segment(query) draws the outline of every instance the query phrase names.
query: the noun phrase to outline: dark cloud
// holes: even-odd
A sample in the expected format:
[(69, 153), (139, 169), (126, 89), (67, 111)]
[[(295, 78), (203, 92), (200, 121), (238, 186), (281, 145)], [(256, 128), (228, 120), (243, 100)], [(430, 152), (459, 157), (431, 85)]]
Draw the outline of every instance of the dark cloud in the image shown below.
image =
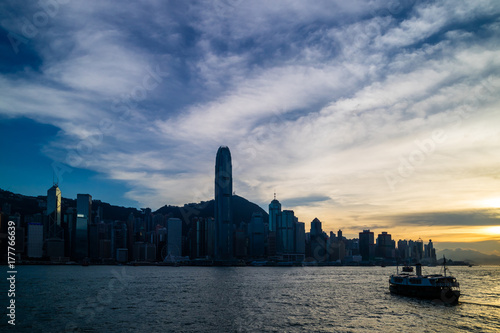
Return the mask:
[(389, 216), (385, 218), (392, 220), (396, 224), (402, 225), (423, 226), (483, 226), (500, 225), (500, 209), (476, 209), (474, 210), (468, 210), (449, 212), (433, 212), (409, 214), (403, 215)]
[(316, 205), (315, 204), (331, 200), (331, 198), (327, 196), (317, 195), (310, 195), (312, 196), (308, 196), (291, 198), (286, 199), (281, 202), (284, 210), (287, 207), (311, 206), (312, 206)]

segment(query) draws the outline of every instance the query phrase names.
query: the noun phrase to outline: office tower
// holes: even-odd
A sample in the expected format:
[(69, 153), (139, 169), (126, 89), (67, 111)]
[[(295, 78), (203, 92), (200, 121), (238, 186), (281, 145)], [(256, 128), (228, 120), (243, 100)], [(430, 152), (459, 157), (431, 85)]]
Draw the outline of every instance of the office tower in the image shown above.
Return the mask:
[(95, 223), (91, 223), (88, 228), (89, 230), (89, 258), (93, 259), (97, 259), (99, 256), (99, 225)]
[(402, 239), (398, 240), (397, 247), (398, 258), (402, 260), (404, 260), (408, 258), (409, 257), (409, 253), (408, 244), (407, 240), (400, 240)]
[(80, 260), (89, 257), (89, 225), (91, 221), (91, 217), (92, 199), (91, 195), (87, 194), (77, 194), (77, 217), (75, 235), (75, 248), (74, 259)]
[(220, 146), (216, 155), (215, 176), (215, 220), (216, 226), (215, 249), (215, 260), (233, 260), (233, 232), (232, 209), (231, 205), (232, 197), (232, 170), (231, 155), (228, 147)]
[(241, 222), (240, 226), (235, 229), (234, 234), (234, 245), (233, 243), (234, 251), (234, 256), (238, 259), (243, 259), (247, 257), (248, 253), (248, 240), (246, 224)]
[(66, 230), (65, 235), (65, 248), (66, 256), (74, 258), (75, 250), (76, 228), (76, 220), (77, 212), (75, 208), (71, 207), (67, 208), (63, 219)]
[(269, 205), (269, 231), (273, 232), (277, 232), (277, 227), (279, 223), (279, 220), (281, 216), (281, 206), (280, 202), (276, 199), (276, 194), (274, 194), (274, 198), (270, 204)]
[(168, 255), (174, 256), (178, 257), (182, 255), (182, 221), (178, 218), (169, 218), (167, 221), (167, 251)]
[[(128, 260), (128, 241), (127, 243), (128, 235), (128, 231), (127, 224), (122, 221), (115, 221), (112, 228), (111, 235), (112, 255), (117, 260), (121, 262)], [(122, 257), (119, 258), (119, 255), (124, 256), (126, 252), (127, 258), (125, 259)]]
[(322, 227), (322, 223), (316, 218), (311, 222), (310, 237), (311, 255), (314, 260), (318, 262), (325, 262), (328, 258), (326, 239), (325, 240), (326, 235), (323, 234)]
[(188, 231), (190, 245), (190, 249), (189, 251), (191, 259), (200, 258), (206, 258), (207, 254), (207, 238), (208, 234), (207, 223), (204, 218), (194, 218), (192, 221), (189, 232)]
[(340, 241), (343, 240), (343, 236), (342, 231), (343, 230), (339, 229), (337, 234), (337, 238), (339, 242)]
[(28, 231), (27, 252), (27, 256), (34, 258), (41, 258), (43, 254), (43, 225), (40, 223), (28, 223)]
[(374, 234), (372, 231), (371, 233), (369, 229), (367, 230), (362, 230), (364, 231), (359, 233), (359, 251), (363, 261), (367, 261), (371, 260), (374, 256)]
[(395, 242), (391, 239), (391, 235), (386, 232), (383, 232), (377, 236), (377, 250), (376, 256), (384, 258), (391, 259), (395, 257)]
[(423, 249), (423, 240), (419, 238), (414, 244), (415, 244), (416, 252), (416, 258), (417, 260), (421, 260), (423, 257), (424, 252)]
[(281, 219), (279, 219), (277, 234), (277, 253), (294, 253), (294, 234), (293, 230), (295, 219), (294, 212), (291, 210), (283, 210), (281, 214)]
[(112, 249), (112, 244), (111, 240), (107, 239), (100, 239), (99, 244), (99, 257), (102, 259), (109, 259), (113, 258)]
[(145, 230), (147, 233), (152, 231), (153, 229), (153, 221), (152, 210), (149, 208), (144, 208), (143, 211), (144, 226)]
[(305, 254), (305, 223), (299, 222), (295, 222), (295, 247), (294, 252), (298, 254)]
[(318, 236), (322, 234), (322, 223), (318, 220), (320, 219), (315, 218), (311, 223), (311, 227), (310, 231), (311, 237)]
[(63, 234), (61, 226), (61, 192), (56, 183), (47, 191), (47, 208), (46, 213), (48, 220), (47, 237), (48, 239), (55, 238), (63, 238)]
[(249, 255), (253, 258), (259, 258), (264, 256), (265, 238), (265, 229), (263, 217), (261, 213), (254, 212), (248, 227), (249, 241)]

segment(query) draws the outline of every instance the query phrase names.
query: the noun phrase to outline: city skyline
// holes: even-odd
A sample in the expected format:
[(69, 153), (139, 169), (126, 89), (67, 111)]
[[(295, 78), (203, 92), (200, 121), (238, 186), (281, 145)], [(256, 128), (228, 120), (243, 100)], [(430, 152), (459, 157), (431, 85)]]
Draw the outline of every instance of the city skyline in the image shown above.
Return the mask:
[(64, 196), (75, 198), (78, 193), (89, 193), (95, 198), (122, 206), (159, 208), (163, 205), (205, 201), (214, 198), (213, 155), (217, 146), (231, 146), (235, 192), (266, 209), (275, 192), (284, 207), (307, 224), (317, 216), (327, 230), (341, 229), (351, 235), (364, 229), (389, 231), (397, 238), (411, 230), (407, 238), (427, 240), (498, 255), (500, 246), (500, 138), (499, 21), (500, 5), (493, 1), (438, 1), (431, 3), (405, 0), (398, 5), (379, 2), (258, 3), (230, 2), (119, 4), (111, 0), (93, 4), (62, 3), (51, 7), (7, 1), (1, 5), (0, 42), (3, 56), (0, 65), (0, 148), (5, 158), (0, 167), (0, 189), (33, 196), (46, 193), (55, 172)]

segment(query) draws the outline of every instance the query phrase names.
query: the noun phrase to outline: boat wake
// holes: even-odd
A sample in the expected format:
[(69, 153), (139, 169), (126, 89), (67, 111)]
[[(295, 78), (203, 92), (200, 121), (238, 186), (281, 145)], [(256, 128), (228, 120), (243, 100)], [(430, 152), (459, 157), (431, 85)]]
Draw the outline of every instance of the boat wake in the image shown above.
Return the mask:
[(479, 303), (470, 302), (464, 301), (460, 301), (460, 304), (468, 304), (472, 305), (485, 306), (489, 307), (498, 308), (500, 309), (500, 305), (489, 304)]

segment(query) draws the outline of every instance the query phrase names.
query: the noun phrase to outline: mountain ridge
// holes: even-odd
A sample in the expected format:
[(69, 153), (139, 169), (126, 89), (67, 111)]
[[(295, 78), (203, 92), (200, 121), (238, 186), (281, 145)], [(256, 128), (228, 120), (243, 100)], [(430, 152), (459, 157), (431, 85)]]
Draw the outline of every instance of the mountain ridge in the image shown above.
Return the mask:
[(455, 261), (463, 261), (468, 262), (472, 264), (491, 265), (500, 265), (500, 256), (492, 254), (491, 255), (480, 252), (476, 250), (457, 248), (455, 249), (446, 249), (437, 251), (437, 258), (441, 257), (444, 255), (447, 259), (451, 259)]

